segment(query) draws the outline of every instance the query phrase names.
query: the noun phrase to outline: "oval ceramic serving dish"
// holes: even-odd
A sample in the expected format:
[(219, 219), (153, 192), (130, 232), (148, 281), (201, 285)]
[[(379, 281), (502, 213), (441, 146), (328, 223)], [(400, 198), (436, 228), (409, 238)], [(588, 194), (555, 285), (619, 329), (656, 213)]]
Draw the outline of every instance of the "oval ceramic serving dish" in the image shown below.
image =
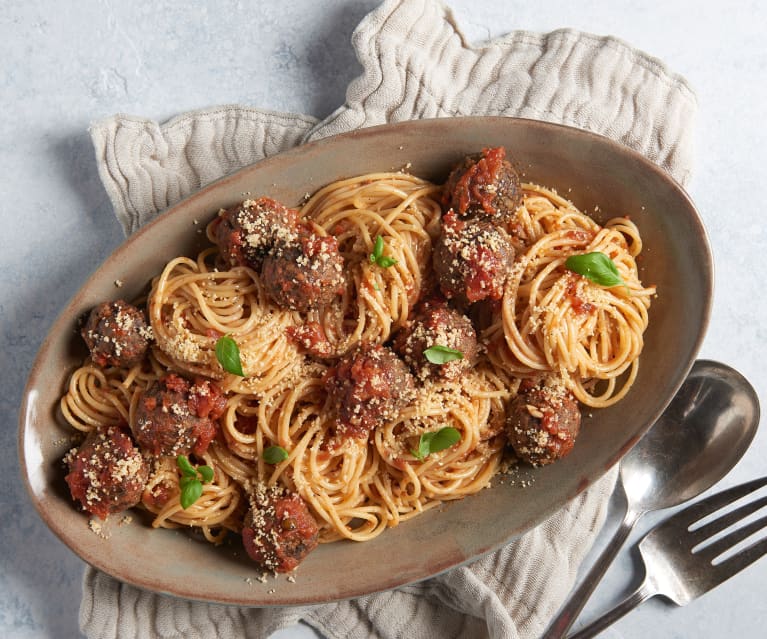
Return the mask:
[[(59, 316), (42, 346), (30, 375), (21, 412), (19, 438), (22, 469), (33, 503), (51, 530), (85, 561), (123, 581), (158, 592), (214, 602), (260, 606), (317, 603), (362, 595), (419, 580), (479, 557), (535, 526), (599, 478), (631, 448), (667, 405), (692, 365), (708, 323), (712, 290), (712, 261), (705, 230), (690, 198), (662, 169), (630, 150), (603, 137), (564, 126), (510, 118), (465, 118), (417, 121), (366, 129), (313, 143), (250, 166), (211, 185), (177, 205), (127, 240), (92, 276)], [(641, 267), (642, 281), (658, 286), (658, 297), (653, 302), (638, 379), (626, 398), (611, 408), (589, 411), (572, 455), (547, 468), (520, 468), (516, 482), (495, 483), (492, 488), (410, 520), (367, 543), (342, 542), (323, 545), (301, 564), (294, 584), (282, 578), (262, 584), (253, 579), (262, 573), (236, 542), (216, 548), (181, 531), (155, 530), (138, 521), (122, 526), (113, 521), (108, 539), (99, 538), (89, 529), (87, 517), (75, 510), (63, 480), (61, 458), (68, 448), (71, 433), (57, 414), (58, 402), (70, 372), (81, 362), (86, 350), (74, 330), (78, 316), (103, 300), (136, 296), (172, 256), (196, 253), (205, 237), (194, 231), (218, 211), (243, 199), (244, 192), (267, 195), (292, 206), (327, 182), (353, 175), (408, 166), (411, 173), (440, 183), (463, 155), (504, 144), (524, 173), (524, 179), (554, 188), (595, 217), (629, 215), (639, 228), (645, 245)], [(125, 283), (118, 295), (113, 282), (119, 279)]]

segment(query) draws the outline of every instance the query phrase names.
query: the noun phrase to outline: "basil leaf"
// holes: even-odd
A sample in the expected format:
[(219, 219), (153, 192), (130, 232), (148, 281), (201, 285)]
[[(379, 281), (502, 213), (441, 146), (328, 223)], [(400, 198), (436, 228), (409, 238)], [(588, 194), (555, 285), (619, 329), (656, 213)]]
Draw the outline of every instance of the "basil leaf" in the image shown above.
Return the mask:
[(380, 267), (384, 268), (388, 268), (396, 264), (397, 264), (397, 259), (387, 256), (381, 256), (376, 262)]
[(277, 464), (287, 459), (289, 455), (287, 451), (280, 446), (273, 445), (264, 450), (262, 457), (265, 462), (271, 464)]
[(431, 438), (427, 437), (432, 433), (423, 434), (419, 440), (419, 446), (417, 450), (411, 450), (411, 452), (420, 462), (430, 453), (429, 446), (429, 442)]
[(180, 503), (184, 511), (197, 501), (202, 494), (203, 490), (202, 483), (196, 479), (189, 479), (186, 483), (182, 481), (187, 478), (182, 478), (181, 487)]
[(565, 265), (566, 268), (583, 276), (605, 287), (611, 287), (625, 284), (621, 277), (613, 260), (603, 253), (599, 252), (592, 252), (592, 253), (573, 255), (567, 258)]
[(376, 238), (374, 245), (373, 253), (371, 255), (371, 262), (377, 262), (383, 254), (384, 245), (384, 241), (383, 237), (379, 235)]
[(438, 452), (449, 448), (461, 440), (461, 435), (459, 431), (452, 427), (445, 427), (434, 433), (430, 441), (430, 453)]
[(464, 357), (461, 351), (438, 345), (434, 345), (424, 350), (423, 353), (428, 361), (433, 364), (442, 365), (452, 361), (460, 360)]
[(385, 246), (383, 237), (379, 235), (376, 238), (374, 245), (373, 251), (369, 256), (369, 261), (383, 268), (387, 268), (397, 263), (396, 259), (388, 256), (384, 256), (383, 253)]
[(244, 377), (240, 356), (239, 349), (234, 339), (230, 335), (225, 335), (218, 339), (215, 346), (215, 351), (217, 359), (224, 370), (232, 374)]
[(206, 465), (198, 466), (197, 470), (203, 479), (204, 483), (209, 483), (213, 480), (214, 472), (212, 468)]
[(182, 455), (178, 455), (176, 459), (177, 465), (179, 469), (180, 469), (184, 476), (192, 478), (197, 478), (197, 472), (191, 464), (186, 456)]
[(422, 460), (430, 454), (434, 453), (447, 449), (461, 440), (461, 436), (459, 431), (452, 427), (445, 427), (439, 430), (422, 434), (419, 440), (418, 450), (410, 451), (417, 459)]

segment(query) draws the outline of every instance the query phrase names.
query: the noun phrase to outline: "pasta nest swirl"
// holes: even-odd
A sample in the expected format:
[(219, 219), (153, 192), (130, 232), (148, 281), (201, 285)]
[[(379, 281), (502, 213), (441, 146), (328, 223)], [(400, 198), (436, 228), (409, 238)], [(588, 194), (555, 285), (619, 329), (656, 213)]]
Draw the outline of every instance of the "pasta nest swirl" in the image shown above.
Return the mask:
[[(637, 228), (628, 218), (613, 218), (601, 226), (551, 190), (525, 185), (525, 199), (511, 224), (521, 245), (508, 279), (500, 310), (484, 336), (491, 361), (514, 375), (525, 377), (553, 374), (560, 376), (579, 401), (589, 406), (602, 407), (618, 402), (627, 392), (638, 372), (638, 358), (643, 347), (643, 334), (648, 324), (648, 311), (656, 288), (641, 285), (636, 259), (643, 248)], [(612, 259), (625, 285), (605, 287), (567, 269), (565, 265), (568, 256), (599, 251)], [(627, 377), (620, 386), (618, 378), (627, 372)]]
[[(217, 249), (211, 248), (200, 253), (196, 260), (180, 257), (170, 261), (162, 272), (153, 282), (148, 301), (149, 317), (160, 353), (158, 357), (169, 366), (191, 374), (201, 375), (217, 380), (225, 391), (259, 393), (277, 384), (291, 373), (302, 359), (286, 330), (301, 323), (297, 313), (279, 308), (268, 297), (255, 272), (243, 266), (217, 270), (215, 260)], [(215, 349), (218, 338), (230, 335), (238, 345), (244, 377), (228, 374), (217, 360)]]
[[(345, 264), (347, 287), (341, 299), (325, 308), (310, 312), (308, 319), (321, 325), (335, 356), (342, 355), (361, 342), (380, 343), (387, 341), (392, 333), (407, 322), (425, 284), (423, 275), (430, 270), (432, 241), (438, 236), (441, 211), (438, 199), (440, 187), (405, 173), (379, 173), (340, 181), (320, 190), (308, 200), (301, 210), (301, 215), (337, 239)], [(383, 267), (371, 259), (378, 236), (383, 239), (385, 257), (395, 260), (394, 265)]]

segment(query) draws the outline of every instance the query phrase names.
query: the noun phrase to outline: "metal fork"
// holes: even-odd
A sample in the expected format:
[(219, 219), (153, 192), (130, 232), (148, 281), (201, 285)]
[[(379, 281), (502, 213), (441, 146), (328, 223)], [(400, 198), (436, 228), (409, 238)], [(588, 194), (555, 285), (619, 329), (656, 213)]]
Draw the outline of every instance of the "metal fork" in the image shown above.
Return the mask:
[(737, 545), (767, 526), (767, 515), (748, 522), (716, 539), (711, 538), (740, 522), (767, 505), (767, 496), (756, 498), (696, 527), (696, 523), (767, 485), (767, 476), (720, 492), (698, 501), (680, 511), (654, 528), (640, 541), (639, 548), (645, 567), (645, 577), (641, 586), (621, 603), (575, 634), (570, 635), (567, 639), (586, 639), (598, 634), (642, 602), (655, 595), (662, 595), (681, 607), (689, 603), (739, 572), (767, 553), (767, 537), (756, 541), (730, 556), (721, 557)]

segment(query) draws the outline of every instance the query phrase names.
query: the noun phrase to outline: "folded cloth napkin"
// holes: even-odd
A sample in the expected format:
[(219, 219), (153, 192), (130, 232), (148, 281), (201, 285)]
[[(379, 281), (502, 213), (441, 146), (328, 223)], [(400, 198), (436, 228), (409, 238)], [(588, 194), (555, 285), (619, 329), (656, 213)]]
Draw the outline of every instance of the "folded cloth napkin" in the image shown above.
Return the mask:
[[(324, 121), (301, 115), (277, 113), (241, 106), (225, 106), (184, 114), (162, 125), (144, 118), (118, 115), (93, 124), (91, 131), (102, 180), (126, 233), (131, 233), (171, 205), (210, 182), (245, 165), (305, 142), (356, 128), (409, 119), (471, 115), (520, 116), (568, 124), (606, 135), (644, 153), (684, 184), (690, 175), (695, 96), (685, 81), (657, 60), (616, 39), (567, 30), (541, 34), (519, 31), (475, 47), (466, 42), (450, 10), (435, 0), (388, 0), (366, 17), (354, 32), (353, 45), (365, 72), (348, 87), (346, 103)], [(580, 563), (603, 523), (616, 475), (615, 469), (554, 516), (494, 554), (421, 583), (353, 600), (308, 607), (259, 609), (229, 607), (175, 599), (131, 587), (90, 568), (85, 573), (80, 619), (82, 631), (90, 638), (161, 638), (264, 637), (301, 619), (329, 638), (409, 637), (421, 638), (496, 637), (538, 637), (571, 589)]]

